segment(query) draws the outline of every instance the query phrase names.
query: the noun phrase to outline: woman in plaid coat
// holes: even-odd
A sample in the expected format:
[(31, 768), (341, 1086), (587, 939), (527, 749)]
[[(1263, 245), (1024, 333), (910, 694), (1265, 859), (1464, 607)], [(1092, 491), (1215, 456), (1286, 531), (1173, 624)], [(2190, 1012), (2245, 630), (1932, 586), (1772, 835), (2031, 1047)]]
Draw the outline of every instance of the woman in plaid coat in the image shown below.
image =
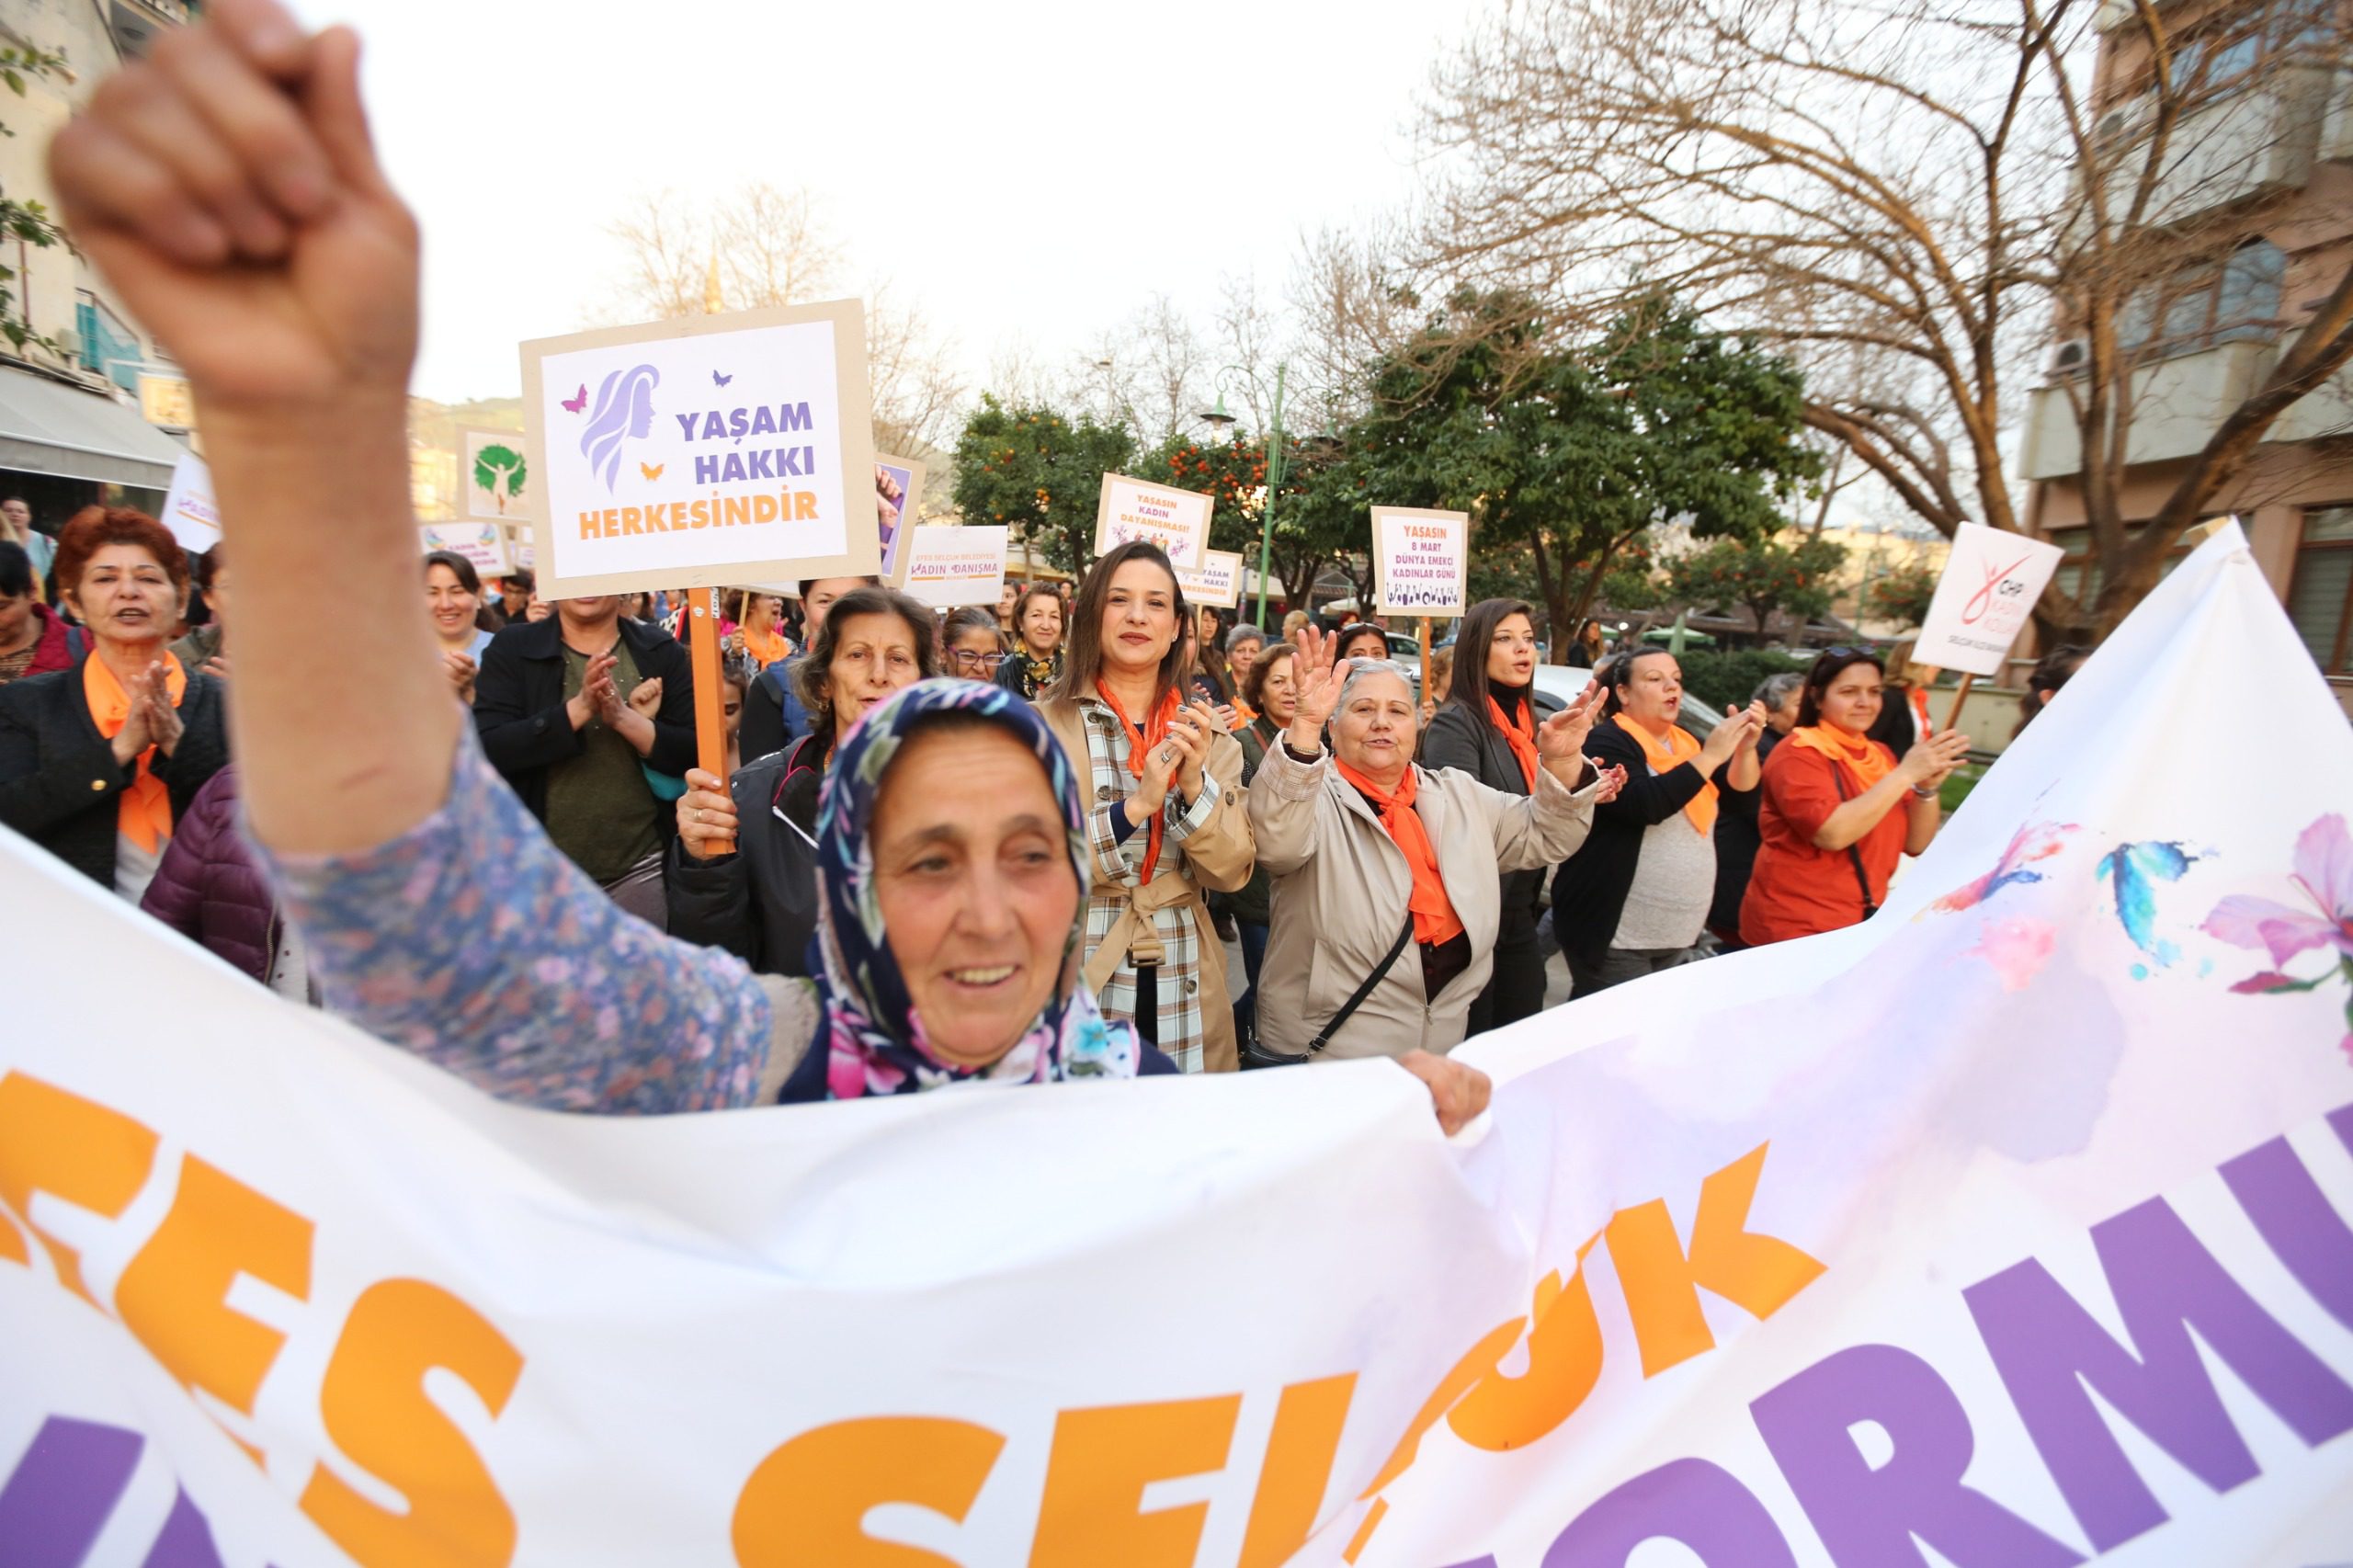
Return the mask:
[(1233, 1070), (1239, 1063), (1222, 946), (1212, 930), (1204, 892), (1238, 891), (1253, 874), (1255, 852), (1240, 782), (1242, 751), (1205, 704), (1184, 702), (1183, 629), (1188, 610), (1167, 557), (1156, 545), (1136, 540), (1104, 554), (1088, 573), (1074, 604), (1063, 676), (1043, 696), (1040, 708), (1081, 776), (1095, 867), (1086, 916), (1085, 978), (1107, 1017), (1132, 1019), (1140, 1034), (1189, 1072)]

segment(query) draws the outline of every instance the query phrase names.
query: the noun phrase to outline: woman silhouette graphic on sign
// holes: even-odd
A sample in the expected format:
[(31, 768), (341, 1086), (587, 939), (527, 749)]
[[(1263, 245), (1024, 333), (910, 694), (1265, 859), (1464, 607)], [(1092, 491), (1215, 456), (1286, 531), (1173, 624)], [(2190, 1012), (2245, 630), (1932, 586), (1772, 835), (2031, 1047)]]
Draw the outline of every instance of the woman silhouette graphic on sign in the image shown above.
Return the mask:
[(580, 449), (611, 493), (614, 487), (626, 441), (649, 436), (655, 411), (651, 401), (652, 390), (659, 381), (659, 370), (652, 364), (641, 364), (608, 374), (598, 391), (594, 410), (581, 437)]

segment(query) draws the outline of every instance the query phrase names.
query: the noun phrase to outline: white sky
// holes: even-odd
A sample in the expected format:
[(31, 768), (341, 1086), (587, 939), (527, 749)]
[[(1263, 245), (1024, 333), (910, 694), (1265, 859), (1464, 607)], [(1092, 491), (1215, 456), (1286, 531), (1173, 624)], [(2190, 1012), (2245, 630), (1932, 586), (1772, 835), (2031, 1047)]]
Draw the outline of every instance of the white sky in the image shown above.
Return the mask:
[(619, 255), (601, 227), (648, 191), (718, 194), (754, 179), (810, 189), (857, 269), (922, 310), (979, 388), (992, 357), (1017, 343), (1051, 369), (1163, 291), (1205, 327), (1222, 277), (1255, 272), (1264, 292), (1279, 292), (1303, 230), (1368, 218), (1404, 201), (1415, 184), (1407, 130), (1431, 65), (1482, 9), (1478, 0), (1269, 0), (1165, 6), (1080, 2), (811, 5), (744, 0), (295, 0), (308, 20), (350, 20), (363, 33), (367, 94), (392, 174), (422, 219), (426, 239), (425, 337), (414, 390), (444, 402), (517, 392), (517, 342), (577, 329), (604, 293)]

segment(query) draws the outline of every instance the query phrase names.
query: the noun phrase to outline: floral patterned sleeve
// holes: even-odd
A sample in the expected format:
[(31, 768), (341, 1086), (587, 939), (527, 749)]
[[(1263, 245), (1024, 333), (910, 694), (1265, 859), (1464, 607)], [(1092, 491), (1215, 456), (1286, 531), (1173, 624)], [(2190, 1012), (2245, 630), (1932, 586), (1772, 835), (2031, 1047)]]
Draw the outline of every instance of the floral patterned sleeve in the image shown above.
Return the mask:
[(470, 726), (463, 731), (448, 798), (442, 808), (401, 836), (369, 851), (312, 858), (258, 852), (276, 885), (285, 916), (301, 934), (329, 1009), (500, 1098), (551, 1109), (612, 1114), (667, 1114), (753, 1104), (766, 1080), (771, 1037), (770, 999), (741, 960), (722, 951), (671, 939), (622, 912), (551, 841), (486, 761)]

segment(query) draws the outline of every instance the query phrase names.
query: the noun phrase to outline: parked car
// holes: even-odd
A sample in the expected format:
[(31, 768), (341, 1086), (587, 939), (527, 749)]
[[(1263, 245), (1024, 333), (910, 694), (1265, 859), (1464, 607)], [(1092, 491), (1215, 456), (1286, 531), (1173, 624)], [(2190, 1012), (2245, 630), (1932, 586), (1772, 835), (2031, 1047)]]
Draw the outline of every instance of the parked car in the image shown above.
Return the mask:
[[(1539, 663), (1534, 672), (1534, 684), (1540, 710), (1547, 714), (1574, 699), (1594, 677), (1591, 669)], [(1679, 717), (1682, 727), (1703, 741), (1722, 721), (1724, 714), (1686, 692), (1682, 699)]]

